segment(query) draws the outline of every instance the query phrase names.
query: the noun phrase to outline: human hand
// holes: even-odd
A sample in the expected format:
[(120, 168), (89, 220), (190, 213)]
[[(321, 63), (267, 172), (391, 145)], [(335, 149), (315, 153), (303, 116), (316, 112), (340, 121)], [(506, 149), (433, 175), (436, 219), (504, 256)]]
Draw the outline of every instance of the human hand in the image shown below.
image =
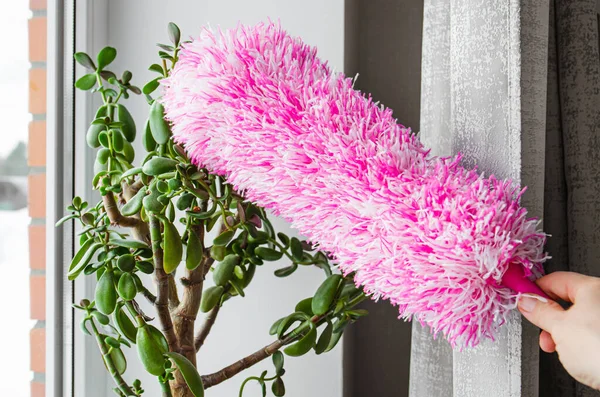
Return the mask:
[(541, 278), (536, 281), (539, 287), (554, 300), (562, 300), (573, 304), (566, 311), (558, 303), (530, 295), (522, 295), (518, 303), (518, 307), (521, 313), (531, 322), (542, 329), (539, 342), (541, 349), (549, 353), (557, 352), (561, 362), (570, 375), (580, 382), (600, 391), (600, 362), (598, 358), (600, 354), (600, 278), (592, 277), (570, 272), (555, 272)]

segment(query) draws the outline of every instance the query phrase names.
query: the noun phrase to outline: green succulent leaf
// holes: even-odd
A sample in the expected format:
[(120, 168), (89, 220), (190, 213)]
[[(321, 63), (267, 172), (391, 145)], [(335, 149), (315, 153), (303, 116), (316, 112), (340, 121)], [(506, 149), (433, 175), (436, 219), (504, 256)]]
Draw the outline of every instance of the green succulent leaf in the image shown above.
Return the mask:
[(310, 329), (300, 340), (289, 346), (284, 349), (284, 353), (290, 356), (294, 357), (298, 357), (303, 355), (309, 352), (315, 345), (317, 338), (317, 328), (311, 323)]
[(277, 320), (272, 324), (269, 330), (269, 335), (273, 335), (277, 334), (277, 331), (282, 322), (286, 319), (285, 317)]
[(176, 206), (180, 211), (184, 211), (188, 209), (192, 204), (194, 197), (192, 194), (188, 193), (183, 193), (179, 198), (177, 202)]
[(154, 79), (145, 84), (143, 88), (142, 87), (142, 91), (145, 95), (149, 95), (153, 92), (158, 88), (160, 84), (159, 82), (160, 78), (161, 77)]
[(181, 35), (179, 27), (175, 24), (175, 23), (171, 22), (168, 25), (168, 34), (170, 41), (176, 46), (180, 45), (179, 44)]
[(129, 142), (134, 142), (136, 135), (136, 127), (135, 122), (132, 116), (128, 110), (125, 106), (121, 104), (117, 104), (116, 114), (117, 116), (117, 121), (123, 123), (121, 130), (125, 138)]
[(171, 135), (171, 132), (168, 124), (164, 118), (164, 108), (162, 104), (158, 101), (154, 101), (151, 107), (149, 118), (150, 125), (150, 129), (154, 139), (157, 143), (163, 145), (167, 143)]
[(279, 251), (266, 247), (257, 247), (254, 251), (254, 253), (260, 257), (262, 259), (269, 261), (275, 261), (280, 259), (283, 255), (283, 253)]
[(236, 231), (228, 230), (222, 233), (213, 240), (213, 244), (219, 246), (224, 246), (228, 244), (234, 236)]
[(100, 324), (104, 325), (108, 325), (110, 321), (109, 317), (99, 311), (96, 310), (91, 313), (91, 314)]
[(147, 152), (151, 152), (155, 150), (157, 145), (156, 141), (155, 141), (150, 128), (150, 124), (149, 120), (146, 120), (145, 126), (144, 128), (144, 132), (142, 136), (142, 143), (144, 148)]
[(229, 284), (231, 285), (235, 292), (236, 293), (242, 297), (245, 297), (245, 293), (241, 284), (239, 280), (235, 278), (233, 278), (229, 280)]
[(123, 300), (128, 301), (134, 299), (137, 293), (137, 290), (132, 273), (123, 273), (120, 277), (118, 283), (117, 290), (119, 295)]
[(136, 268), (139, 270), (143, 273), (148, 274), (152, 274), (154, 270), (154, 267), (152, 263), (148, 261), (138, 261), (140, 262), (136, 262)]
[(97, 60), (98, 66), (98, 70), (102, 70), (103, 69), (111, 63), (113, 62), (116, 57), (117, 53), (116, 49), (112, 47), (105, 47), (98, 53)]
[[(109, 71), (105, 71), (103, 70), (99, 72), (100, 76), (105, 80), (110, 82), (111, 84), (115, 84), (115, 85), (119, 84), (117, 80), (116, 81), (116, 76), (113, 72)], [(116, 93), (116, 91), (112, 90), (110, 91), (113, 91), (115, 95)]]
[(131, 168), (123, 173), (120, 178), (122, 180), (133, 176), (141, 173), (142, 172), (142, 168), (140, 167), (134, 167), (136, 168)]
[(93, 61), (92, 60), (89, 56), (89, 55), (83, 52), (78, 52), (74, 54), (74, 58), (76, 61), (78, 63), (84, 67), (88, 69), (95, 70), (96, 68)]
[(163, 262), (165, 273), (172, 273), (179, 265), (182, 259), (183, 253), (183, 247), (181, 237), (175, 225), (167, 219), (162, 219), (164, 226), (164, 238), (163, 242), (164, 248), (164, 253)]
[(63, 217), (58, 221), (56, 222), (55, 226), (57, 227), (72, 219), (74, 219), (78, 217), (78, 215), (76, 214), (71, 214)]
[(127, 314), (122, 307), (118, 307), (113, 314), (113, 318), (114, 322), (119, 330), (122, 334), (126, 338), (133, 343), (137, 342), (136, 341), (136, 336), (137, 330), (135, 326)]
[(314, 296), (312, 303), (312, 310), (315, 315), (321, 315), (327, 312), (327, 311), (334, 301), (337, 292), (341, 281), (342, 281), (342, 276), (338, 274), (333, 275), (328, 277), (321, 285), (318, 289)]
[(313, 298), (309, 296), (309, 298), (304, 299), (297, 304), (295, 308), (296, 313), (297, 312), (302, 312), (312, 317), (314, 314), (312, 310), (312, 302)]
[(277, 351), (273, 354), (272, 358), (275, 369), (278, 376), (282, 375), (283, 368), (284, 364), (284, 355), (279, 351)]
[(203, 293), (201, 301), (201, 305), (200, 310), (205, 313), (213, 309), (219, 302), (224, 291), (224, 287), (220, 286), (213, 286), (206, 289)]
[(274, 396), (279, 397), (284, 396), (285, 394), (285, 386), (283, 380), (279, 377), (275, 379), (275, 380), (272, 384), (272, 391)]
[[(112, 345), (120, 345), (117, 340), (109, 336), (103, 336), (104, 343), (112, 347), (110, 351), (109, 356), (116, 370), (120, 375), (124, 374), (127, 368), (127, 362), (125, 356), (122, 351), (120, 347), (115, 347)], [(106, 360), (106, 358), (103, 359)]]
[(162, 375), (165, 371), (164, 366), (165, 360), (164, 356), (168, 351), (168, 346), (164, 337), (161, 332), (150, 324), (146, 324), (137, 329), (136, 343), (140, 360), (148, 372), (153, 375), (158, 376)]
[(153, 71), (162, 75), (163, 73), (164, 72), (162, 67), (158, 64), (152, 64), (148, 69), (148, 70)]
[(76, 87), (82, 90), (89, 90), (93, 88), (96, 84), (96, 75), (94, 74), (86, 74), (78, 79), (75, 84)]
[(198, 235), (194, 230), (190, 230), (188, 236), (186, 251), (186, 269), (193, 270), (198, 267), (201, 263), (204, 256), (204, 248), (202, 243)]
[(331, 338), (327, 347), (324, 351), (324, 353), (328, 352), (334, 349), (337, 344), (341, 338), (343, 334), (343, 332), (337, 332), (339, 333), (333, 332)]
[(173, 352), (169, 352), (164, 354), (167, 358), (171, 359), (182, 375), (191, 392), (193, 393), (195, 397), (204, 397), (204, 389), (203, 385), (202, 380), (198, 372), (194, 366), (187, 358), (180, 354)]
[(211, 257), (217, 261), (221, 261), (224, 259), (226, 251), (226, 247), (213, 245), (210, 250), (210, 253)]
[(116, 307), (117, 299), (117, 292), (115, 286), (115, 276), (113, 271), (109, 270), (104, 272), (97, 283), (95, 293), (95, 299), (98, 310), (107, 315), (113, 313)]
[(145, 243), (137, 240), (121, 239), (112, 239), (108, 242), (113, 245), (120, 247), (122, 247), (132, 249), (138, 249), (149, 248), (149, 246)]
[(290, 243), (290, 240), (288, 236), (283, 233), (280, 232), (276, 234), (280, 240), (284, 245), (286, 247), (288, 247)]
[(91, 124), (86, 133), (86, 141), (89, 147), (94, 148), (98, 148), (100, 145), (99, 136), (100, 132), (104, 131), (107, 127), (103, 124)]
[(85, 268), (89, 263), (95, 254), (98, 249), (103, 245), (95, 242), (93, 239), (88, 239), (84, 244), (79, 250), (76, 254), (71, 262), (69, 269), (68, 276), (68, 280), (74, 280)]
[(142, 209), (143, 200), (146, 195), (147, 188), (144, 185), (121, 209), (122, 214), (126, 216), (130, 216), (138, 213)]
[(146, 175), (153, 176), (158, 176), (162, 174), (168, 173), (176, 170), (178, 162), (175, 160), (163, 157), (154, 157), (148, 161), (143, 165), (142, 170)]
[(280, 321), (277, 330), (277, 335), (280, 340), (287, 331), (294, 323), (299, 322), (309, 321), (310, 317), (305, 314), (307, 313), (299, 312), (295, 312), (290, 315), (286, 317)]
[(233, 277), (235, 267), (240, 263), (241, 259), (238, 255), (230, 254), (225, 257), (216, 267), (213, 273), (213, 279), (216, 285), (222, 286), (226, 286), (229, 281)]
[(315, 347), (315, 351), (317, 355), (322, 354), (328, 348), (332, 338), (333, 332), (333, 326), (331, 322), (328, 322), (327, 325), (321, 334)]
[(293, 259), (299, 262), (302, 261), (303, 254), (303, 250), (301, 242), (296, 238), (294, 236), (291, 240), (290, 244), (291, 252)]
[(280, 277), (286, 277), (292, 274), (297, 270), (298, 266), (296, 263), (292, 263), (290, 266), (275, 270), (274, 272), (275, 276)]

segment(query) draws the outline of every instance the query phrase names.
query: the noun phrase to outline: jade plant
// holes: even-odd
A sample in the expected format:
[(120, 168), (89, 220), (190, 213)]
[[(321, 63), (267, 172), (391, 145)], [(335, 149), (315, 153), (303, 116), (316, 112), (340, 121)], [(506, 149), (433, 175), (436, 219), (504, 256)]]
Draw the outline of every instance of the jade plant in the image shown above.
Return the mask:
[[(181, 43), (179, 27), (170, 22), (168, 29), (170, 44), (159, 44), (159, 61), (148, 68), (158, 75), (141, 89), (132, 84), (132, 72), (125, 70), (120, 77), (108, 68), (118, 53), (111, 47), (102, 48), (95, 60), (84, 52), (75, 53), (75, 60), (89, 72), (75, 82), (76, 87), (102, 96), (102, 103), (86, 133), (87, 144), (96, 151), (92, 186), (101, 194), (101, 200), (93, 205), (75, 196), (66, 215), (56, 225), (76, 219), (81, 225), (79, 248), (69, 266), (68, 279), (87, 276), (96, 278), (95, 295), (73, 306), (84, 313), (80, 329), (96, 339), (101, 357), (116, 386), (113, 391), (120, 396), (141, 396), (145, 393), (140, 381), (127, 379), (127, 364), (123, 349), (135, 348), (145, 369), (157, 378), (164, 396), (204, 396), (205, 390), (272, 356), (274, 370), (240, 381), (240, 397), (249, 382), (258, 382), (265, 397), (269, 388), (274, 396), (284, 396), (284, 356), (297, 357), (314, 350), (318, 355), (329, 351), (339, 342), (346, 326), (368, 313), (356, 307), (366, 296), (355, 286), (351, 274), (344, 277), (337, 272), (328, 254), (317, 250), (309, 243), (275, 230), (264, 209), (248, 201), (223, 178), (191, 163), (184, 147), (174, 142), (157, 92), (161, 79), (167, 76), (177, 61)], [(289, 277), (301, 266), (314, 266), (323, 270), (324, 280), (316, 291), (307, 291), (308, 297), (289, 310), (290, 314), (275, 321), (268, 332), (275, 338), (272, 343), (212, 374), (199, 375), (195, 364), (202, 359), (201, 350), (220, 312), (230, 299), (241, 299), (252, 292), (251, 283), (255, 272), (268, 270), (272, 262), (284, 258), (289, 264), (273, 271), (277, 277)], [(124, 102), (132, 95), (144, 95), (149, 107), (148, 118), (140, 132)], [(149, 300), (156, 313), (144, 313), (137, 302), (141, 299)], [(140, 136), (144, 152), (137, 154), (132, 143)], [(213, 278), (214, 286), (204, 288), (205, 277)], [(153, 276), (153, 285), (143, 282), (150, 277), (140, 277), (141, 273)], [(206, 313), (201, 324), (196, 326), (199, 312)]]

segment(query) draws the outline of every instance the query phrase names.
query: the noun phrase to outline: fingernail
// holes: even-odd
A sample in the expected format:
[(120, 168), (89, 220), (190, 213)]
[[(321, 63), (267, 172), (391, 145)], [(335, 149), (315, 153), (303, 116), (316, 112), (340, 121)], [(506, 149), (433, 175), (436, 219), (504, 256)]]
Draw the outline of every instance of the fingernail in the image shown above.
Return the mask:
[(543, 303), (547, 303), (547, 299), (535, 294), (523, 294), (519, 296), (518, 304), (519, 308), (525, 312), (529, 312), (533, 311), (538, 301)]

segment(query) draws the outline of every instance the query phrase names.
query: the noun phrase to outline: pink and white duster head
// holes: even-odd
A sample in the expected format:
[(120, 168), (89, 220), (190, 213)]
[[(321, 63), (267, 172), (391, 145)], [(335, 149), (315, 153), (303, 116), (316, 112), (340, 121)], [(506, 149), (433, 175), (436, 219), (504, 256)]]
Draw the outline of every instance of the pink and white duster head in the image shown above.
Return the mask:
[(545, 234), (537, 229), (538, 220), (527, 218), (527, 211), (517, 203), (522, 191), (509, 181), (487, 178), (460, 166), (459, 158), (435, 158), (421, 143), (416, 135), (393, 119), (392, 112), (353, 88), (353, 80), (333, 71), (317, 57), (317, 51), (272, 23), (215, 32), (205, 29), (197, 39), (184, 45), (172, 74), (162, 82), (165, 92), (162, 100), (176, 140), (184, 145), (193, 161), (223, 176), (249, 199), (279, 215), (321, 249), (333, 253), (343, 273), (355, 272), (355, 281), (375, 300), (383, 298), (398, 306), (401, 318), (415, 319), (431, 327), (433, 334), (442, 333), (454, 347), (474, 346), (484, 338), (494, 338), (521, 292), (541, 293), (531, 281), (543, 273)]

